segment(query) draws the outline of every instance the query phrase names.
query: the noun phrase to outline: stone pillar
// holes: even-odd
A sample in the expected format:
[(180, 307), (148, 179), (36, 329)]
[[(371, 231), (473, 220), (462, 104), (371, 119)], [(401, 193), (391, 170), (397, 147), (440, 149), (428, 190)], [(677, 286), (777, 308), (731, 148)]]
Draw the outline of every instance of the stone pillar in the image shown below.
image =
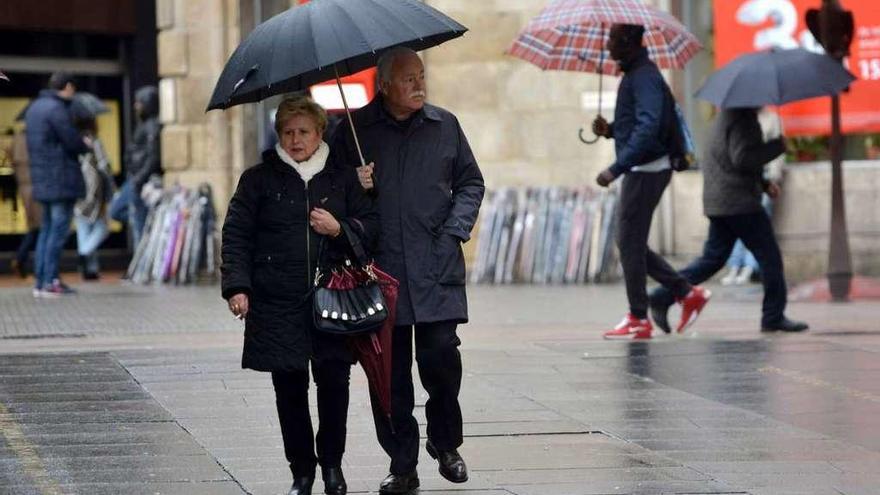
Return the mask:
[(177, 183), (192, 188), (205, 181), (213, 187), (215, 201), (222, 219), (235, 180), (244, 168), (242, 145), (242, 112), (238, 108), (222, 111), (205, 112), (213, 87), (228, 57), (240, 41), (239, 0), (157, 0), (158, 54), (161, 119), (163, 123), (162, 140), (162, 160), (166, 185)]

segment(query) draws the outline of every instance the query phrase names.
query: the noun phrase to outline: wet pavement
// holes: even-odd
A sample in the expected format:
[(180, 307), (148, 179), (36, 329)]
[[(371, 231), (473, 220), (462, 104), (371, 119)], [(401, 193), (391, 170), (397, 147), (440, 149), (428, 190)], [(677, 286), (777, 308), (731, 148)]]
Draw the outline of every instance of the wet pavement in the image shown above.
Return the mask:
[[(471, 470), (468, 484), (450, 485), (436, 472), (436, 464), (421, 450), (422, 493), (469, 495), (656, 494), (747, 493), (758, 495), (880, 494), (880, 303), (792, 304), (790, 314), (810, 321), (814, 331), (805, 335), (762, 335), (757, 331), (760, 291), (755, 288), (720, 289), (690, 338), (660, 338), (648, 343), (602, 342), (601, 331), (618, 320), (624, 307), (621, 286), (575, 288), (475, 288), (471, 290), (472, 323), (461, 331), (465, 371), (462, 396), (466, 440), (461, 450)], [(240, 369), (241, 324), (228, 316), (215, 288), (152, 288), (110, 284), (86, 287), (78, 297), (55, 301), (33, 300), (26, 287), (0, 288), (0, 494), (280, 494), (290, 486), (268, 376)], [(345, 470), (351, 493), (376, 492), (378, 481), (386, 474), (387, 460), (375, 441), (363, 373), (354, 369)], [(424, 426), (424, 392), (417, 385), (417, 417)]]

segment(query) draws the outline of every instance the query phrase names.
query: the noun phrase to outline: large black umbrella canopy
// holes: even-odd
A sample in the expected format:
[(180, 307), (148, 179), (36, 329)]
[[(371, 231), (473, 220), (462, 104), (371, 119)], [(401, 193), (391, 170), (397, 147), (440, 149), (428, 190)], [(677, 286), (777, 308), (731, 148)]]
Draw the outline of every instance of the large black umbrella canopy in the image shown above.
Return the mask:
[(704, 85), (697, 91), (696, 96), (721, 108), (755, 108), (767, 105), (778, 105), (811, 98), (837, 94), (844, 90), (857, 78), (847, 71), (840, 63), (825, 55), (798, 48), (786, 50), (772, 50), (746, 54), (738, 57), (711, 75)]
[(468, 28), (418, 0), (315, 0), (292, 8), (258, 25), (233, 53), (220, 76), (207, 109), (224, 109), (239, 104), (258, 101), (277, 94), (303, 90), (315, 84), (360, 71), (375, 65), (382, 51), (395, 46), (405, 46), (417, 51), (434, 46), (462, 35)]

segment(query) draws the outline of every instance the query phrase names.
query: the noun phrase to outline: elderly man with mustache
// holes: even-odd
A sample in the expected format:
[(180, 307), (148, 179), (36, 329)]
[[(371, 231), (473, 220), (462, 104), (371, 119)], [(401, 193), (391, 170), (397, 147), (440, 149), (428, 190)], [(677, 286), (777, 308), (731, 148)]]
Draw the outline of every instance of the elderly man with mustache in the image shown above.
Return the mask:
[[(383, 54), (377, 66), (381, 93), (369, 104), (352, 115), (365, 159), (372, 163), (358, 169), (363, 188), (373, 189), (380, 215), (380, 235), (376, 258), (380, 266), (400, 281), (392, 355), (392, 412), (390, 422), (372, 398), (378, 441), (391, 458), (390, 473), (380, 485), (380, 494), (407, 494), (418, 490), (419, 482), (416, 470), (419, 448), (419, 428), (413, 412), (415, 402), (412, 377), (413, 339), (420, 379), (429, 396), (425, 406), (427, 421), (426, 451), (439, 462), (439, 473), (454, 484), (468, 481), (466, 464), (457, 450), (462, 443), (462, 417), (458, 397), (463, 373), (456, 326), (468, 320), (465, 286), (465, 267), (461, 244), (469, 240), (484, 193), (483, 178), (460, 125), (450, 112), (426, 103), (425, 70), (417, 53), (400, 47)], [(347, 163), (360, 164), (349, 124), (338, 126), (332, 148)]]

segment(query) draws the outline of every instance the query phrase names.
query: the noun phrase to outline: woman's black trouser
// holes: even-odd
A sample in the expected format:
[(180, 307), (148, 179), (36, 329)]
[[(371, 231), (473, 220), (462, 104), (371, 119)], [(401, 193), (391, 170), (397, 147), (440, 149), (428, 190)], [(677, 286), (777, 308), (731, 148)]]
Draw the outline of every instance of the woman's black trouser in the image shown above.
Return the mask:
[[(276, 401), (286, 457), (294, 477), (313, 477), (318, 463), (324, 468), (340, 467), (345, 447), (349, 392), (350, 363), (337, 360), (312, 361), (312, 369), (317, 389), (317, 403), (319, 422), (317, 439), (314, 435), (308, 404), (309, 370), (271, 373), (276, 395)], [(317, 444), (317, 457), (314, 451)]]

